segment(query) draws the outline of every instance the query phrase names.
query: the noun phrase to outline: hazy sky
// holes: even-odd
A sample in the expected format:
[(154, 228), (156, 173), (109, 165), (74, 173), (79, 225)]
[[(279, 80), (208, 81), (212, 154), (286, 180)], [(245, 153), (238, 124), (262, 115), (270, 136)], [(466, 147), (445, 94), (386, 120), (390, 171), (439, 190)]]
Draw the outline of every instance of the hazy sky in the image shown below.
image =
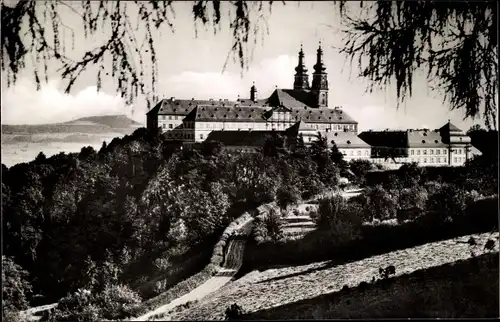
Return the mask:
[[(360, 129), (439, 127), (449, 120), (466, 131), (475, 122), (462, 120), (463, 113), (456, 111), (451, 113), (439, 94), (431, 93), (425, 78), (416, 76), (413, 97), (396, 109), (395, 89), (365, 94), (366, 81), (356, 78), (357, 66), (352, 71), (349, 64), (332, 46), (341, 44), (342, 36), (338, 29), (325, 26), (338, 24), (338, 17), (335, 9), (330, 2), (291, 2), (284, 6), (280, 3), (276, 3), (268, 20), (269, 32), (262, 43), (257, 44), (249, 70), (241, 77), (239, 64), (231, 61), (227, 71), (222, 75), (222, 68), (231, 45), (232, 37), (227, 27), (228, 21), (226, 17), (222, 30), (215, 37), (212, 29), (201, 28), (196, 39), (192, 15), (192, 2), (175, 2), (175, 34), (168, 29), (162, 31), (157, 46), (159, 61), (159, 80), (158, 85), (160, 97), (215, 99), (221, 98), (236, 99), (237, 95), (248, 97), (251, 84), (254, 80), (261, 98), (270, 95), (276, 86), (283, 88), (292, 88), (300, 43), (303, 43), (306, 64), (311, 76), (319, 40), (322, 40), (330, 87), (329, 106), (340, 106), (359, 122)], [(110, 88), (108, 79), (105, 92), (97, 93), (94, 74), (90, 72), (82, 77), (71, 95), (63, 94), (61, 82), (56, 73), (51, 74), (49, 83), (37, 92), (34, 82), (24, 73), (15, 87), (6, 89), (2, 84), (2, 124), (29, 124), (65, 121), (83, 116), (113, 114), (129, 114), (130, 110)], [(99, 38), (87, 41), (78, 36), (73, 57), (98, 44)], [(134, 119), (145, 122), (145, 104), (134, 105)], [(73, 12), (60, 9), (66, 24), (71, 25)], [(78, 8), (79, 2), (69, 3)]]

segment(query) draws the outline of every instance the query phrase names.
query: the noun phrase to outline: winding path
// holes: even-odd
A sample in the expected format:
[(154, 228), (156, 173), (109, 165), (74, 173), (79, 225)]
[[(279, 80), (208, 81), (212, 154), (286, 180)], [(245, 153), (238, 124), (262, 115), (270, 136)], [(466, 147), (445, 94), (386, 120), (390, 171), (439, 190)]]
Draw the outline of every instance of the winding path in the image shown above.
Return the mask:
[[(213, 277), (190, 292), (178, 298), (171, 302), (130, 321), (139, 321), (160, 319), (161, 320), (167, 320), (169, 312), (175, 308), (189, 302), (198, 301), (206, 297), (210, 294), (218, 290), (231, 281), (242, 265), (247, 236), (249, 236), (252, 230), (252, 222), (246, 222), (240, 227), (237, 236), (234, 236), (230, 239), (225, 256), (225, 261), (221, 270)], [(340, 193), (342, 196), (347, 199), (360, 194), (363, 190), (347, 190)]]
[(215, 276), (210, 279), (190, 292), (176, 299), (171, 302), (145, 314), (145, 315), (132, 319), (131, 321), (138, 321), (153, 320), (157, 318), (164, 320), (166, 319), (165, 315), (166, 315), (175, 308), (189, 302), (198, 301), (210, 294), (216, 291), (231, 281), (242, 265), (245, 246), (247, 238), (252, 228), (252, 222), (250, 221), (243, 224), (238, 230), (238, 234), (230, 238), (228, 244), (227, 251), (225, 255), (225, 261), (222, 267)]

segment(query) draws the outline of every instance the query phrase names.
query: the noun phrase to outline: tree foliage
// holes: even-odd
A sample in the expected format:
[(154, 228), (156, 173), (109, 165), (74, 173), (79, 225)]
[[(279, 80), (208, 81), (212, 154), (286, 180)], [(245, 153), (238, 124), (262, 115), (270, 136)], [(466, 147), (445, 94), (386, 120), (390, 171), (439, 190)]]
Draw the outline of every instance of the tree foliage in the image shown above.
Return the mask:
[(497, 3), (492, 1), (474, 2), (416, 1), (399, 1), (395, 2), (381, 1), (372, 2), (360, 1), (362, 14), (358, 7), (356, 15), (350, 12), (351, 6), (342, 0), (340, 6), (346, 26), (344, 47), (339, 50), (352, 60), (357, 59), (360, 76), (370, 80), (369, 91), (376, 86), (384, 87), (395, 80), (398, 102), (412, 95), (414, 75), (420, 72), (425, 72), (434, 89), (444, 94), (444, 101), (449, 104), (451, 109), (463, 110), (465, 118), (474, 118), (482, 114), (487, 127), (496, 127), (498, 68), (498, 55), (497, 32), (498, 10)]
[[(2, 70), (8, 74), (8, 85), (15, 83), (17, 76), (26, 66), (26, 60), (30, 58), (34, 65), (33, 78), (39, 88), (44, 80), (48, 82), (48, 62), (58, 62), (60, 75), (66, 82), (66, 92), (70, 92), (77, 79), (90, 67), (97, 67), (96, 83), (99, 90), (104, 78), (110, 77), (116, 80), (116, 91), (130, 103), (137, 99), (139, 95), (145, 96), (149, 107), (157, 102), (158, 63), (159, 55), (156, 44), (159, 40), (155, 33), (164, 31), (175, 32), (175, 11), (176, 3), (172, 1), (141, 1), (123, 2), (91, 1), (71, 2), (63, 1), (41, 2), (29, 0), (19, 2), (13, 7), (2, 4)], [(248, 61), (251, 54), (249, 45), (255, 45), (267, 31), (267, 17), (271, 12), (273, 1), (263, 2), (232, 1), (228, 2), (198, 0), (192, 4), (192, 15), (196, 36), (200, 22), (203, 27), (211, 26), (216, 35), (223, 25), (227, 24), (232, 34), (233, 42), (228, 54), (224, 69), (231, 58), (239, 63), (243, 71), (248, 67)], [(102, 38), (81, 56), (75, 51), (75, 40), (82, 36), (87, 40), (97, 41), (96, 34)], [(72, 28), (71, 21), (82, 29)], [(224, 13), (229, 12), (228, 17)]]

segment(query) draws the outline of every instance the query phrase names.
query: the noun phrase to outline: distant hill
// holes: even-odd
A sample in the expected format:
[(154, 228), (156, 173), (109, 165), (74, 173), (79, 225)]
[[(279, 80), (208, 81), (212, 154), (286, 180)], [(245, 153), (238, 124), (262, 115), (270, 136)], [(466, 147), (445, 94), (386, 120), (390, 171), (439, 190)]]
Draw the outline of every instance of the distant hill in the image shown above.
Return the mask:
[(130, 134), (136, 129), (142, 126), (141, 124), (131, 119), (124, 115), (110, 115), (106, 116), (96, 116), (86, 117), (63, 123), (28, 125), (2, 125), (2, 134), (27, 134), (58, 133), (83, 133), (94, 134), (117, 133)]

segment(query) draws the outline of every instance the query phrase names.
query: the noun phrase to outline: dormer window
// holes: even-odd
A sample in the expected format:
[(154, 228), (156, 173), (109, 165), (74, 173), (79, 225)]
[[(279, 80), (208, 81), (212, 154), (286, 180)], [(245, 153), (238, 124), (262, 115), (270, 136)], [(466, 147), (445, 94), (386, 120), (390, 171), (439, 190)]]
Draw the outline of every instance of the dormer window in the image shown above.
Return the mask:
[(438, 143), (438, 140), (435, 140), (435, 143)]
[(351, 144), (351, 141), (349, 140), (347, 140), (347, 144)]
[(421, 142), (425, 144), (425, 140), (421, 140), (423, 141)]

